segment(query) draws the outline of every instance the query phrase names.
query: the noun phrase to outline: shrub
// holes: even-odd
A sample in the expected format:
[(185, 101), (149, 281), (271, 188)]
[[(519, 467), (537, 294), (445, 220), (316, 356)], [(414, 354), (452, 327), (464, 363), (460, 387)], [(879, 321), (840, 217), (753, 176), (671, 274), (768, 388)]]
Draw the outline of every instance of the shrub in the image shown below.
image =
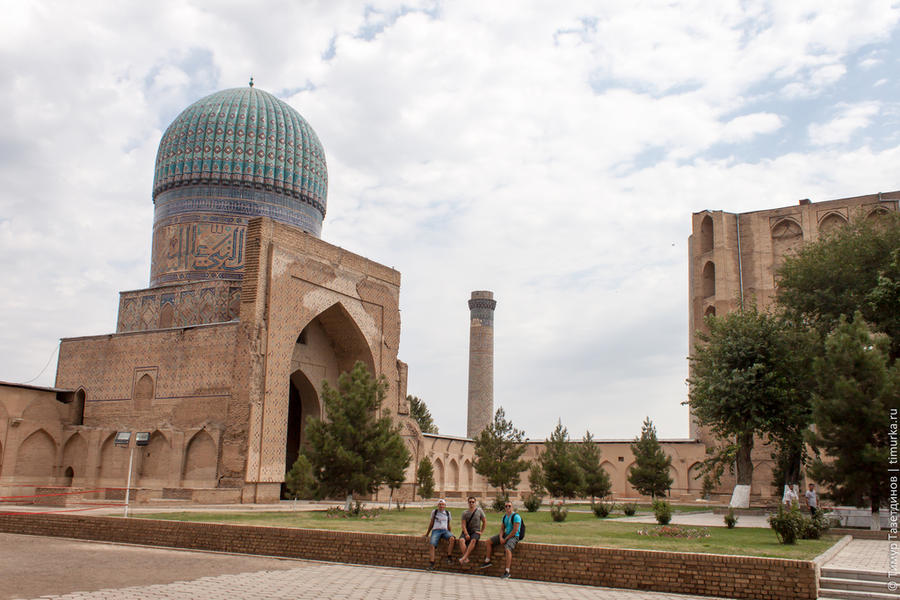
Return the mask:
[(702, 497), (705, 499), (709, 499), (711, 495), (715, 488), (715, 483), (714, 479), (710, 474), (706, 474), (703, 478), (702, 483)]
[(637, 504), (632, 502), (622, 504), (622, 508), (623, 512), (626, 516), (634, 516), (637, 511)]
[(528, 512), (537, 512), (542, 504), (542, 498), (535, 494), (530, 494), (524, 501), (524, 506)]
[(784, 505), (780, 504), (776, 513), (768, 517), (768, 521), (780, 543), (785, 544), (794, 544), (799, 536), (804, 531), (804, 518), (796, 507), (785, 509)]
[(710, 537), (710, 534), (707, 528), (690, 528), (665, 525), (650, 528), (646, 528), (638, 530), (638, 534), (643, 536), (658, 537), (666, 537), (686, 539), (700, 539)]
[(728, 529), (733, 529), (738, 521), (738, 517), (735, 515), (734, 508), (730, 507), (728, 511), (724, 517), (724, 523)]
[(508, 497), (500, 495), (500, 496), (495, 497), (492, 503), (492, 510), (498, 512), (503, 512), (505, 509), (505, 503), (510, 500)]
[(568, 514), (568, 510), (565, 506), (562, 501), (555, 503), (551, 503), (550, 508), (550, 512), (552, 520), (556, 522), (562, 522), (566, 520)]
[(802, 539), (819, 539), (823, 533), (827, 532), (830, 527), (830, 523), (826, 517), (821, 511), (818, 511), (814, 517), (803, 517), (803, 524), (800, 535)]
[(348, 511), (342, 507), (336, 506), (328, 508), (325, 513), (327, 518), (350, 518), (373, 519), (377, 518), (382, 511), (382, 508), (367, 508), (358, 501)]
[(614, 508), (614, 504), (601, 501), (592, 505), (592, 509), (596, 517), (601, 518), (606, 518)]
[(661, 500), (654, 500), (652, 507), (657, 522), (661, 525), (666, 525), (671, 521), (672, 513), (671, 505), (667, 501)]

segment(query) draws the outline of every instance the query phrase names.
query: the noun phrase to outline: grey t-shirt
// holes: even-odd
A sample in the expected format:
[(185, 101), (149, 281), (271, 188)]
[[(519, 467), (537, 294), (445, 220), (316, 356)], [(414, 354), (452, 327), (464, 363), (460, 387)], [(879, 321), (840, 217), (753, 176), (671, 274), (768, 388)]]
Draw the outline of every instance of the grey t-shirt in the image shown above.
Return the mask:
[(481, 520), (486, 518), (485, 517), (484, 513), (479, 506), (472, 510), (466, 510), (462, 515), (462, 519), (465, 524), (467, 531), (469, 535), (480, 532), (481, 528)]
[(807, 490), (805, 494), (808, 504), (808, 506), (815, 508), (817, 507), (817, 496), (815, 490)]

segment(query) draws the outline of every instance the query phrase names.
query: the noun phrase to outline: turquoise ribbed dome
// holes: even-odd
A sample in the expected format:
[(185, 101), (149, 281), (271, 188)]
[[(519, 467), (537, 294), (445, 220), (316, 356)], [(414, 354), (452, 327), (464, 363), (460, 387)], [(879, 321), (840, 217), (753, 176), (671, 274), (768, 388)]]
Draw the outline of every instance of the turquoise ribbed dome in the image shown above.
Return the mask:
[(327, 169), (323, 147), (312, 128), (296, 110), (273, 95), (253, 87), (243, 87), (220, 91), (199, 100), (183, 111), (167, 129), (161, 141), (156, 160), (153, 194), (154, 202), (162, 192), (189, 186), (206, 185), (264, 189), (277, 195), (295, 199), (312, 208), (324, 218), (327, 198)]

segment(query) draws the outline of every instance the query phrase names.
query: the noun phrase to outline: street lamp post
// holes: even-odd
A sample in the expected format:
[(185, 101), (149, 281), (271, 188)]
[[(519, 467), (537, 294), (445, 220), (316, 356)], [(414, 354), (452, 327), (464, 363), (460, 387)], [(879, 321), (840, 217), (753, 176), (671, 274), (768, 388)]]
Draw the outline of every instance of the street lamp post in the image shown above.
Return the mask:
[(130, 491), (134, 450), (136, 446), (145, 446), (149, 444), (150, 432), (135, 432), (134, 436), (135, 440), (134, 444), (130, 443), (132, 435), (131, 431), (119, 431), (116, 435), (114, 442), (116, 446), (125, 447), (130, 447), (128, 470), (126, 489), (124, 512), (124, 517), (128, 518), (128, 513), (130, 497)]

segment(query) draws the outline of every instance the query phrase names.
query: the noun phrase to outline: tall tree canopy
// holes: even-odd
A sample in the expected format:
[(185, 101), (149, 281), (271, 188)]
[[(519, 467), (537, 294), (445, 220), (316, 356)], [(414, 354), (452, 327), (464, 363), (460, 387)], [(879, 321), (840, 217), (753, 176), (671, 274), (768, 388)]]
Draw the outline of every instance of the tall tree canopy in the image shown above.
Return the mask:
[(732, 441), (736, 448), (737, 484), (750, 486), (752, 479), (752, 464), (750, 457), (755, 434), (800, 453), (803, 432), (810, 422), (811, 400), (809, 335), (787, 326), (774, 315), (759, 312), (753, 305), (743, 310), (706, 318), (710, 333), (698, 332), (699, 342), (691, 359), (690, 391), (688, 403), (695, 418), (721, 438)]
[(887, 334), (890, 339), (890, 358), (895, 361), (900, 354), (900, 246), (900, 213), (889, 213), (874, 219), (859, 219), (853, 223), (802, 247), (795, 255), (787, 257), (779, 271), (779, 277), (777, 301), (793, 321), (814, 326), (823, 338), (836, 327), (842, 314), (849, 321), (858, 310), (874, 330)]
[(648, 416), (643, 422), (641, 435), (631, 445), (631, 450), (635, 457), (635, 465), (629, 470), (628, 481), (637, 491), (644, 495), (649, 495), (653, 498), (660, 496), (665, 496), (671, 487), (673, 480), (669, 474), (672, 459), (665, 454), (657, 438), (655, 427)]
[(410, 455), (390, 416), (376, 417), (386, 394), (387, 384), (384, 378), (374, 378), (362, 362), (357, 361), (351, 371), (340, 375), (337, 390), (323, 382), (322, 394), (327, 420), (309, 419), (307, 426), (307, 436), (310, 446), (303, 452), (308, 458), (323, 494), (327, 496), (346, 494), (348, 506), (353, 493), (364, 494), (373, 493), (383, 484), (395, 481), (400, 471), (405, 470), (409, 463)]
[(873, 335), (858, 312), (852, 323), (841, 317), (836, 328), (826, 339), (824, 356), (816, 359), (814, 369), (820, 383), (813, 405), (816, 428), (809, 433), (809, 440), (817, 453), (822, 450), (827, 456), (825, 460), (817, 456), (811, 467), (811, 474), (816, 480), (830, 485), (830, 495), (841, 503), (863, 506), (866, 501), (873, 512), (873, 529), (879, 529), (874, 513), (889, 499), (890, 434), (897, 435), (898, 411), (900, 407), (900, 362), (889, 367), (888, 342), (885, 335)]
[(550, 436), (545, 442), (543, 451), (539, 457), (544, 475), (544, 485), (551, 496), (565, 498), (575, 498), (584, 488), (584, 474), (580, 467), (576, 458), (577, 451), (570, 442), (567, 430), (560, 421)]
[(438, 429), (433, 420), (433, 418), (424, 400), (412, 395), (408, 395), (407, 400), (409, 404), (410, 415), (416, 422), (423, 433), (439, 434)]
[(524, 432), (515, 428), (511, 422), (505, 418), (505, 413), (502, 407), (497, 409), (493, 419), (479, 434), (475, 439), (475, 456), (474, 467), (476, 472), (485, 477), (492, 486), (500, 488), (503, 497), (508, 497), (508, 489), (515, 487), (520, 483), (520, 473), (529, 467), (528, 461), (520, 459), (526, 449), (524, 442)]

